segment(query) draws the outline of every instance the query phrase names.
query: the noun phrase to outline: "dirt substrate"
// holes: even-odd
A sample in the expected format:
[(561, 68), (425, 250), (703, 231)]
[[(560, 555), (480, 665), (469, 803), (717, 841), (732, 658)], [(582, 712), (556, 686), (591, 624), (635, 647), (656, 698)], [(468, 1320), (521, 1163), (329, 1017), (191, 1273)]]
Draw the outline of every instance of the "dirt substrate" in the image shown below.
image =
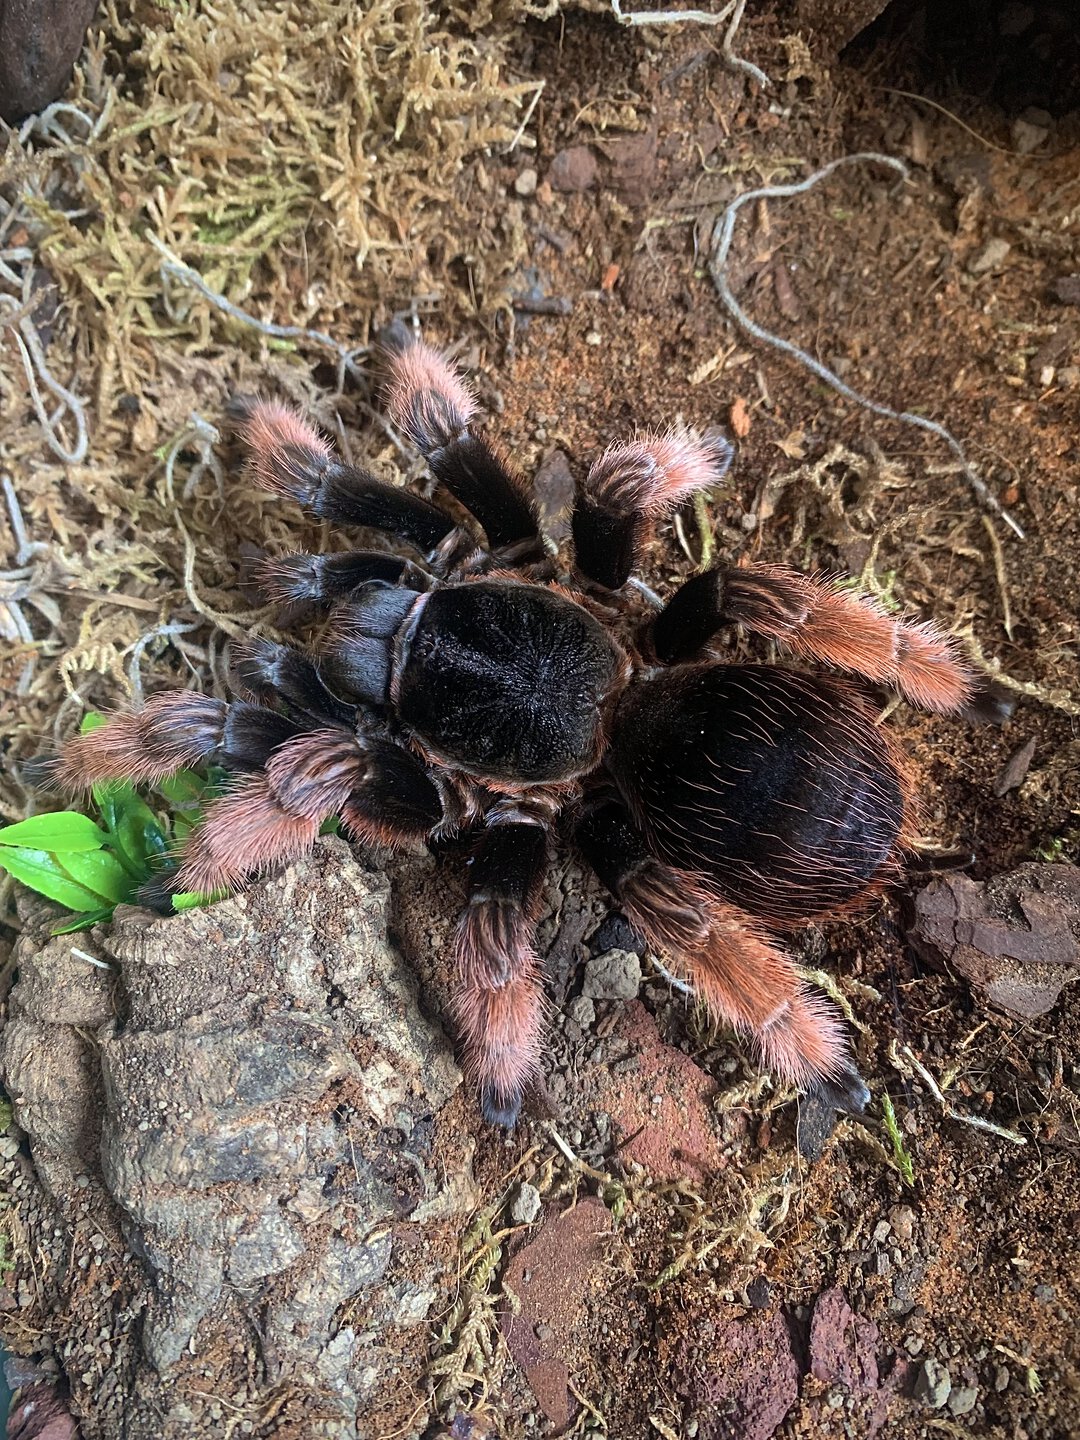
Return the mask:
[[(328, 538), (243, 488), (217, 427), (232, 389), (291, 395), (383, 474), (411, 473), (372, 407), (363, 351), (344, 356), (309, 336), (269, 337), (226, 315), (163, 268), (148, 231), (248, 313), (359, 344), (395, 314), (420, 313), (430, 338), (458, 345), (501, 439), (541, 483), (556, 534), (571, 475), (615, 435), (678, 418), (735, 432), (740, 453), (724, 492), (660, 527), (644, 576), (663, 595), (713, 553), (854, 574), (880, 598), (950, 627), (1016, 706), (1004, 724), (930, 719), (900, 705), (886, 722), (919, 767), (925, 841), (900, 887), (859, 920), (798, 932), (793, 948), (850, 1006), (860, 1065), (874, 1096), (864, 1120), (840, 1120), (775, 1089), (727, 1032), (713, 1033), (660, 975), (596, 884), (567, 859), (550, 881), (540, 935), (553, 1009), (543, 1093), (510, 1137), (482, 1127), (446, 1049), (447, 942), (464, 887), (461, 849), (391, 865), (390, 926), (420, 983), (421, 1005), (398, 977), (381, 1012), (339, 1013), (361, 985), (328, 937), (281, 980), (290, 1010), (320, 1013), (320, 1050), (276, 1030), (263, 967), (245, 993), (179, 1016), (177, 995), (140, 1003), (132, 942), (96, 936), (87, 951), (120, 967), (117, 992), (85, 997), (86, 1014), (48, 1016), (48, 984), (14, 992), (13, 1020), (52, 1028), (43, 1087), (4, 1140), (9, 1260), (0, 1321), (8, 1346), (61, 1374), (85, 1435), (421, 1436), (607, 1435), (620, 1438), (968, 1435), (1057, 1440), (1080, 1433), (1079, 986), (1067, 983), (1049, 1012), (1018, 1018), (971, 967), (932, 962), (906, 938), (931, 863), (957, 864), (977, 883), (1033, 860), (1068, 866), (1080, 860), (1080, 501), (1076, 478), (1080, 353), (1080, 38), (1065, 5), (893, 5), (839, 57), (803, 4), (758, 6), (732, 44), (772, 79), (767, 91), (725, 61), (716, 28), (622, 28), (598, 5), (531, 19), (513, 5), (414, 20), (376, 5), (366, 32), (347, 6), (318, 3), (318, 64), (289, 5), (253, 60), (243, 33), (267, 7), (217, 6), (229, 63), (216, 64), (209, 7), (108, 6), (71, 91), (90, 126), (8, 140), (0, 193), (13, 210), (2, 244), (29, 254), (31, 316), (55, 378), (80, 398), (88, 448), (73, 464), (47, 448), (11, 338), (0, 352), (3, 473), (12, 475), (28, 534), (1, 533), (3, 817), (32, 803), (20, 763), (90, 707), (180, 683), (220, 689), (231, 642), (273, 618), (246, 586), (241, 545), (279, 552)], [(152, 1215), (138, 1120), (117, 1103), (127, 1056), (156, 1056), (190, 1026), (220, 1045), (246, 1023), (256, 1042), (315, 1057), (279, 1096), (262, 1076), (260, 1122), (317, 1135), (273, 1193), (248, 1173), (210, 1176)], [(868, 159), (803, 194), (742, 207), (726, 269), (737, 304), (879, 403), (945, 424), (1024, 537), (984, 504), (941, 437), (873, 415), (732, 323), (710, 271), (716, 221), (739, 192), (800, 181), (829, 160), (869, 150), (904, 160), (906, 179)], [(297, 1321), (303, 1275), (331, 1265), (333, 1235), (369, 1270), (335, 1276), (337, 1308)], [(358, 1077), (398, 1074), (413, 1108), (390, 1118)], [(328, 852), (250, 899), (264, 909), (322, 874)], [(363, 899), (377, 882), (342, 858), (343, 883)], [(264, 133), (273, 139), (264, 191), (250, 162)], [(403, 1017), (417, 1057), (385, 1046)], [(206, 1160), (209, 1119), (184, 1153)], [(388, 1154), (410, 1135), (413, 1171)], [(6, 890), (6, 936), (23, 927)], [(78, 448), (71, 410), (60, 444)]]

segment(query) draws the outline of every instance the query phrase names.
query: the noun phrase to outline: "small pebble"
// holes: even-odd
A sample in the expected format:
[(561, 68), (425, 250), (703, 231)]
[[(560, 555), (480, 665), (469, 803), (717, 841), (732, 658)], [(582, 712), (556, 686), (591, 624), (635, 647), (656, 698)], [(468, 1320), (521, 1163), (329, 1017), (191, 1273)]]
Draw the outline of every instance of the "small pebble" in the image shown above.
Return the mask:
[(584, 969), (583, 996), (592, 999), (631, 999), (637, 995), (641, 981), (641, 969), (639, 957), (630, 951), (612, 950), (586, 961)]
[(978, 275), (999, 269), (1010, 252), (1012, 247), (1010, 243), (1000, 238), (992, 238), (968, 261), (968, 268), (971, 274)]
[(596, 331), (589, 331), (585, 337), (585, 343), (590, 346), (597, 347), (602, 344), (602, 337), (600, 333)]
[(582, 995), (571, 1000), (567, 1007), (567, 1015), (583, 1030), (590, 1028), (595, 1021), (595, 1006), (590, 996)]
[(949, 1370), (937, 1360), (931, 1357), (924, 1360), (916, 1377), (914, 1387), (914, 1396), (930, 1409), (941, 1409), (948, 1402), (952, 1388), (952, 1380)]
[(899, 1242), (905, 1243), (911, 1240), (914, 1228), (915, 1214), (911, 1206), (894, 1206), (889, 1212), (889, 1220), (893, 1234)]
[(511, 1210), (511, 1219), (514, 1224), (532, 1224), (540, 1213), (541, 1205), (541, 1196), (536, 1187), (524, 1181), (520, 1186), (513, 1202)]
[(528, 167), (520, 172), (514, 183), (514, 190), (517, 195), (524, 198), (531, 196), (535, 193), (538, 183), (538, 175), (535, 169)]
[(952, 1389), (948, 1399), (948, 1408), (953, 1415), (960, 1416), (968, 1414), (974, 1409), (978, 1399), (978, 1389), (973, 1386), (959, 1386)]
[(994, 1382), (994, 1388), (997, 1393), (1002, 1393), (1008, 1388), (1011, 1376), (1008, 1367), (1004, 1365), (998, 1365), (995, 1371)]

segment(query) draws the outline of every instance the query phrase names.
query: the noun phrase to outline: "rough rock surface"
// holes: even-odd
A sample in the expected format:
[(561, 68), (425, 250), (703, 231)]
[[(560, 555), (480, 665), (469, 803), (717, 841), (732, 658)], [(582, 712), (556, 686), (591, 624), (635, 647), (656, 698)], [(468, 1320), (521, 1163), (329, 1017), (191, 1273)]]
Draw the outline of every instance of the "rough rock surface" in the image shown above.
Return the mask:
[[(263, 1415), (272, 1391), (310, 1436), (366, 1436), (365, 1420), (395, 1364), (394, 1329), (423, 1321), (443, 1278), (416, 1258), (420, 1222), (452, 1214), (470, 1201), (469, 1156), (436, 1123), (461, 1080), (445, 1035), (418, 1010), (415, 981), (386, 937), (388, 880), (358, 864), (342, 841), (324, 839), (313, 859), (216, 906), (169, 919), (123, 908), (109, 932), (47, 940), (29, 928), (19, 941), (19, 973), (0, 1059), (18, 1123), (29, 1135), (34, 1169), (18, 1156), (15, 1206), (50, 1203), (57, 1209), (58, 1253), (84, 1255), (54, 1276), (55, 1294), (26, 1298), (43, 1307), (42, 1329), (53, 1327), (86, 1440), (123, 1433), (133, 1440), (211, 1433), (214, 1403), (240, 1418)], [(104, 1355), (90, 1356), (93, 1304), (108, 1340)], [(410, 1263), (395, 1263), (400, 1239)]]
[(1066, 981), (1080, 977), (1080, 868), (1065, 864), (1026, 863), (1009, 872), (980, 883), (960, 874), (936, 878), (915, 897), (915, 921), (908, 934), (914, 946), (927, 960), (950, 963), (995, 1004), (1025, 1020), (1044, 1014), (1054, 1006)]
[(15, 121), (44, 107), (59, 96), (67, 84), (87, 30), (97, 8), (98, 0), (0, 0), (0, 119)]

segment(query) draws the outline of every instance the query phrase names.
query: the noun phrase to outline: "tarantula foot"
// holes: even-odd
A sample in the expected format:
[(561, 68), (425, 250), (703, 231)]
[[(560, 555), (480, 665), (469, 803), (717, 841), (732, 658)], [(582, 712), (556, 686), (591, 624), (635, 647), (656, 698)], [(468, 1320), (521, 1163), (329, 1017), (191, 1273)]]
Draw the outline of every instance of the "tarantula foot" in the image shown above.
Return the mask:
[(835, 1075), (821, 1078), (808, 1088), (811, 1092), (820, 1096), (833, 1110), (858, 1115), (863, 1113), (871, 1097), (870, 1091), (856, 1068), (852, 1065)]
[(488, 1124), (501, 1126), (509, 1130), (515, 1127), (520, 1114), (522, 1099), (520, 1091), (509, 1095), (496, 1089), (494, 1085), (488, 1083), (482, 1087), (480, 1101), (483, 1117)]

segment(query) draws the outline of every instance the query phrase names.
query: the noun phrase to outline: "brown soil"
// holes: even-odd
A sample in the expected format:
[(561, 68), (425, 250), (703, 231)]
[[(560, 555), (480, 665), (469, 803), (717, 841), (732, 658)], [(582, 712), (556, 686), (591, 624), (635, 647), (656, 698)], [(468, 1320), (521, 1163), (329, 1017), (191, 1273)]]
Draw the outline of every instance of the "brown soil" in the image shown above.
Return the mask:
[[(899, 4), (840, 58), (779, 2), (744, 21), (734, 46), (773, 78), (767, 95), (725, 65), (714, 29), (622, 29), (598, 5), (525, 22), (515, 6), (475, 25), (512, 82), (545, 81), (522, 144), (458, 145), (443, 187), (455, 218), (412, 255), (438, 302), (427, 333), (462, 345), (499, 432), (523, 467), (555, 476), (630, 427), (684, 420), (733, 427), (741, 445), (728, 487), (709, 504), (717, 554), (853, 573), (883, 596), (966, 637), (1019, 703), (1004, 725), (976, 725), (896, 710), (887, 723), (920, 768), (926, 845), (906, 884), (863, 918), (798, 935), (800, 959), (831, 974), (858, 1021), (858, 1060), (875, 1096), (865, 1118), (813, 1137), (814, 1114), (759, 1076), (731, 1035), (713, 1032), (643, 961), (642, 1017), (613, 1000), (575, 1011), (584, 960), (608, 902), (573, 866), (553, 877), (541, 933), (555, 1003), (545, 1096), (510, 1138), (488, 1132), (459, 1096), (447, 1109), (474, 1137), (480, 1218), (446, 1263), (426, 1356), (410, 1349), (399, 1409), (366, 1417), (371, 1436), (589, 1434), (632, 1440), (696, 1436), (978, 1435), (1055, 1440), (1080, 1432), (1079, 985), (1066, 985), (1050, 1013), (1018, 1020), (951, 968), (930, 969), (907, 944), (908, 894), (937, 855), (954, 855), (980, 881), (1032, 860), (1080, 860), (1080, 496), (1076, 479), (1080, 314), (1060, 282), (1080, 271), (1080, 93), (1065, 64), (1079, 42), (1052, 5), (1028, 7), (1053, 40), (1055, 105), (1039, 94), (1039, 51), (1009, 40), (1003, 64), (973, 68), (1001, 39), (995, 20), (967, 60)], [(4, 744), (11, 763), (35, 750), (76, 677), (82, 702), (120, 701), (131, 647), (154, 620), (192, 626), (141, 655), (146, 688), (221, 676), (219, 611), (236, 635), (253, 622), (235, 562), (241, 540), (294, 549), (317, 537), (246, 497), (223, 514), (206, 475), (180, 500), (152, 458), (195, 410), (215, 421), (232, 386), (278, 388), (314, 403), (331, 430), (339, 413), (355, 451), (388, 468), (395, 458), (354, 380), (333, 401), (334, 365), (265, 348), (206, 307), (156, 337), (148, 392), (118, 411), (98, 368), (78, 380), (108, 410), (90, 484), (78, 488), (42, 447), (14, 351), (3, 350), (6, 405), (19, 424), (11, 463), (34, 540), (47, 537), (75, 578), (41, 580), (59, 618), (29, 608), (40, 664), (23, 696), (12, 693), (33, 644), (15, 639), (5, 660)], [(760, 324), (802, 346), (867, 397), (942, 422), (1025, 533), (1023, 541), (981, 504), (946, 445), (922, 431), (873, 416), (732, 324), (707, 268), (716, 217), (740, 191), (800, 180), (831, 159), (868, 149), (906, 160), (906, 182), (873, 163), (849, 167), (807, 194), (744, 208), (728, 265), (736, 299)], [(306, 296), (298, 324), (361, 337), (410, 303), (405, 261), (375, 246), (383, 289), (371, 294), (371, 267), (336, 266), (337, 295), (315, 295), (296, 225), (250, 265), (260, 315), (289, 320), (288, 297)], [(396, 926), (438, 1010), (447, 984), (445, 946), (461, 891), (460, 853), (397, 866)], [(645, 577), (664, 594), (698, 565), (703, 539), (692, 510), (658, 532)], [(501, 1340), (534, 1251), (530, 1319), (544, 1376), (529, 1386), (529, 1346)], [(13, 1347), (47, 1353), (62, 1326), (31, 1306), (6, 1332)], [(134, 601), (106, 636), (85, 613), (89, 583)], [(528, 1230), (508, 1210), (522, 1180), (540, 1190), (544, 1208)], [(1032, 104), (1052, 110), (1034, 151), (1014, 122)], [(1031, 765), (1011, 789), (995, 783), (1017, 751), (1034, 741)], [(652, 1135), (648, 1125), (696, 1134), (689, 1161)], [(27, 797), (10, 765), (2, 790), (7, 815), (21, 815)], [(883, 1120), (884, 1096), (894, 1105), (907, 1179)], [(603, 1206), (618, 1239), (598, 1248), (592, 1219)], [(191, 436), (176, 452), (186, 478), (201, 454)], [(227, 266), (214, 283), (253, 308)], [(540, 297), (565, 297), (567, 314), (534, 314)], [(669, 1090), (684, 1063), (699, 1079), (677, 1098)], [(102, 43), (114, 66), (124, 49), (107, 22)], [(32, 1284), (29, 1236), (14, 1278)], [(158, 270), (145, 264), (138, 280), (156, 294)], [(320, 255), (334, 246), (328, 220), (316, 237)], [(942, 1087), (949, 1114), (908, 1054)], [(94, 345), (71, 353), (104, 369)], [(373, 212), (393, 201), (384, 177)]]

